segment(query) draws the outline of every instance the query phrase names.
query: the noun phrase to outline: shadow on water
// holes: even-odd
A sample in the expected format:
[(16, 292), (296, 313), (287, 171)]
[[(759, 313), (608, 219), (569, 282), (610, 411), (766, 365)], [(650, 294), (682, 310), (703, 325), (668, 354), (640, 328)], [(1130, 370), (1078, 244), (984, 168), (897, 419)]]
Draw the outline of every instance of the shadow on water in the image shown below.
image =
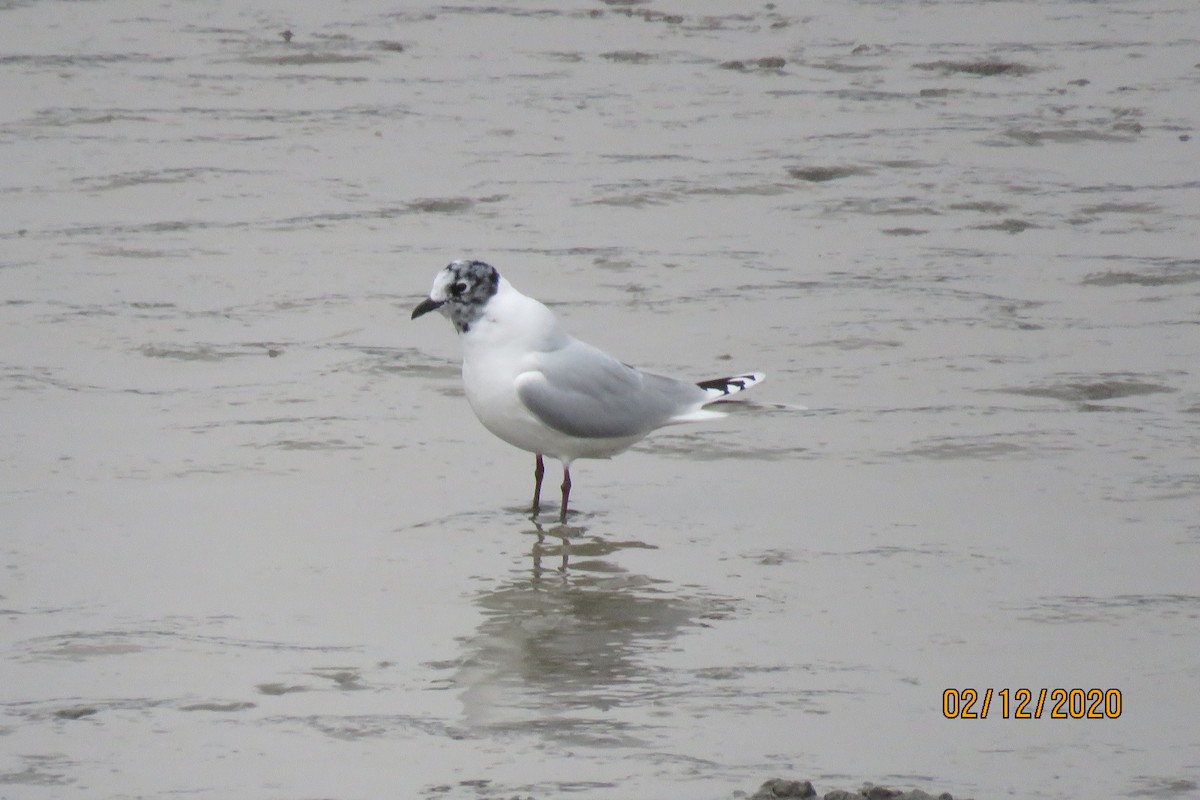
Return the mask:
[(461, 693), (465, 724), (474, 729), (537, 733), (554, 737), (557, 742), (606, 746), (639, 744), (638, 725), (614, 712), (622, 707), (644, 705), (662, 692), (669, 673), (652, 666), (650, 656), (688, 630), (731, 614), (732, 601), (624, 570), (610, 557), (623, 550), (654, 548), (638, 540), (621, 540), (589, 534), (587, 527), (559, 525), (548, 528), (535, 523), (526, 534), (533, 538), (528, 566), (473, 598), (485, 616), (475, 633), (463, 641), (463, 653), (451, 682)]

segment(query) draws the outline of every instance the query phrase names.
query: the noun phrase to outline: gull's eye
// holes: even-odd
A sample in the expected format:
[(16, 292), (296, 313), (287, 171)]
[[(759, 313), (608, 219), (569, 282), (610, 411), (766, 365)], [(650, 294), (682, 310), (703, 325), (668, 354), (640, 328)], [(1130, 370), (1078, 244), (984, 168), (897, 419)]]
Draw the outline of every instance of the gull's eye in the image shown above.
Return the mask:
[(467, 283), (459, 281), (453, 284), (450, 288), (451, 294), (455, 297), (459, 297), (467, 288)]

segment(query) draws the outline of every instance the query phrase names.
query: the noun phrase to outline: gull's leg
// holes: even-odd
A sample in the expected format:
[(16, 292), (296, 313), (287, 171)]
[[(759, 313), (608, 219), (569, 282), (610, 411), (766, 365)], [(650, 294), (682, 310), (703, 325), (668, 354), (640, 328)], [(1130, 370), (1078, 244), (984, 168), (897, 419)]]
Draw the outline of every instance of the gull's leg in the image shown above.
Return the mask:
[(565, 524), (567, 515), (570, 490), (572, 485), (568, 465), (564, 463), (564, 474), (563, 481), (561, 485), (562, 500), (561, 504), (560, 523)]
[(544, 466), (542, 454), (537, 453), (534, 472), (535, 482), (535, 486), (531, 512), (536, 515), (539, 511), (540, 507), (540, 494), (544, 472)]

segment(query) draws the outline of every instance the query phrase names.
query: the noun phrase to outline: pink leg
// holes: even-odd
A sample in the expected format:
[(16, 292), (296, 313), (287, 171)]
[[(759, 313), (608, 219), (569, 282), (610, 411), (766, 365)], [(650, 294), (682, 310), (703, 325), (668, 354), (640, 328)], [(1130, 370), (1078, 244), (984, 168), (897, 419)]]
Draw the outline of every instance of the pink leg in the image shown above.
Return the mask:
[(572, 485), (568, 466), (564, 464), (564, 474), (563, 481), (561, 485), (562, 500), (561, 504), (560, 523), (565, 524), (568, 508), (568, 503), (570, 491)]
[(539, 511), (540, 507), (540, 494), (544, 472), (544, 465), (542, 456), (539, 452), (536, 456), (534, 475), (535, 479), (535, 487), (531, 512), (536, 515)]

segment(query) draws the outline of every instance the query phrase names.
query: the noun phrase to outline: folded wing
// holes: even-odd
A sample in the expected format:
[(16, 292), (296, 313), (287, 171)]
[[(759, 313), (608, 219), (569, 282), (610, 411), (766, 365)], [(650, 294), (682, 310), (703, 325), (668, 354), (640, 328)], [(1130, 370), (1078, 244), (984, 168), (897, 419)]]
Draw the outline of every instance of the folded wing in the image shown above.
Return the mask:
[[(535, 368), (521, 374), (516, 381), (518, 395), (528, 410), (546, 425), (568, 435), (583, 438), (618, 438), (643, 435), (654, 429), (673, 422), (699, 418), (696, 413), (709, 398), (707, 392), (694, 384), (639, 371), (620, 362), (600, 350), (574, 339), (567, 347), (539, 355)], [(703, 415), (719, 416), (712, 412), (698, 412)]]

